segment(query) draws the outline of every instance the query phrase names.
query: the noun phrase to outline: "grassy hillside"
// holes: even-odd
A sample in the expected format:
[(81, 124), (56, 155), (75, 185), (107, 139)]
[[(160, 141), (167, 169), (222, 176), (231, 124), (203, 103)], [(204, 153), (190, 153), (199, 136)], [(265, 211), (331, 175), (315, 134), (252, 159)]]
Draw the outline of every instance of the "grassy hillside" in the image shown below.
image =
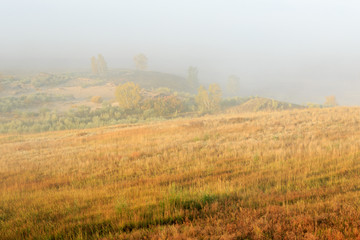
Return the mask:
[(302, 109), (306, 107), (304, 107), (296, 104), (286, 103), (288, 102), (283, 102), (272, 99), (257, 97), (253, 98), (251, 98), (247, 101), (237, 106), (231, 108), (226, 111), (228, 113), (236, 113), (249, 112), (270, 111), (288, 110), (293, 109)]
[[(118, 85), (127, 82), (132, 81), (140, 85), (144, 92), (153, 93), (152, 95), (156, 95), (160, 88), (168, 93), (177, 92), (184, 102), (190, 102), (192, 96), (186, 93), (189, 89), (186, 79), (175, 75), (157, 72), (120, 69), (121, 70), (112, 70), (105, 74), (97, 75), (91, 74), (86, 72), (82, 73), (71, 73), (55, 74), (43, 73), (31, 75), (7, 76), (0, 76), (0, 132), (11, 132), (16, 129), (26, 129), (27, 132), (36, 121), (42, 126), (49, 125), (43, 122), (39, 122), (39, 118), (43, 113), (48, 112), (59, 117), (84, 106), (89, 108), (94, 111), (102, 108), (105, 112), (104, 107), (113, 104), (115, 102), (115, 90)], [(63, 121), (54, 118), (55, 122), (51, 128), (47, 127), (45, 129), (49, 130), (58, 128)], [(98, 118), (112, 118), (112, 113), (95, 116)], [(92, 101), (94, 97), (102, 100), (97, 102)], [(96, 124), (92, 126), (99, 126), (103, 124)], [(79, 126), (79, 124), (71, 124), (74, 126)], [(59, 129), (69, 129), (67, 127)], [(25, 132), (22, 130), (18, 132)]]
[(136, 83), (140, 85), (140, 87), (148, 89), (164, 87), (172, 89), (178, 91), (190, 91), (189, 86), (187, 81), (185, 78), (175, 75), (166, 73), (150, 71), (130, 70), (113, 70), (109, 72), (107, 76), (109, 80), (114, 82), (117, 84), (126, 82), (131, 81)]
[(99, 239), (221, 239), (339, 239), (360, 237), (360, 108), (343, 108), (337, 108), (232, 114), (206, 117), (189, 120), (178, 120), (142, 125), (121, 125), (95, 129), (55, 132), (27, 135), (0, 135), (0, 239)]

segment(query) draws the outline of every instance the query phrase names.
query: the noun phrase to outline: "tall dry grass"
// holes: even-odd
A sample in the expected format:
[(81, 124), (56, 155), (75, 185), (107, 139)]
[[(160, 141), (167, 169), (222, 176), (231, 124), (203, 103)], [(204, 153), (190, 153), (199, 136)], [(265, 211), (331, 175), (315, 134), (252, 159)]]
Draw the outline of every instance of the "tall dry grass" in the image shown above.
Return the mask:
[(132, 238), (177, 239), (219, 238), (226, 239), (332, 239), (355, 238), (360, 236), (360, 178), (360, 108), (337, 107), (326, 109), (310, 109), (268, 113), (247, 113), (232, 115), (209, 116), (195, 119), (175, 120), (144, 125), (116, 126), (84, 130), (54, 132), (30, 135), (0, 135), (0, 239), (87, 239), (91, 238), (126, 239)]

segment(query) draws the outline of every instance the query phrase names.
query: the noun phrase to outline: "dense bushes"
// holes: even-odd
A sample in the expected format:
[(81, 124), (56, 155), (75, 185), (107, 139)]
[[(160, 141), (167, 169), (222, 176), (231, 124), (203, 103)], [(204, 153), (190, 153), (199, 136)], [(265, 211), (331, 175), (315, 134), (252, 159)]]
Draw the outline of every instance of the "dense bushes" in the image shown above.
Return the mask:
[[(2, 98), (0, 102), (0, 133), (23, 132), (38, 132), (71, 129), (79, 129), (124, 123), (133, 123), (157, 119), (163, 119), (186, 115), (196, 116), (198, 113), (198, 106), (193, 95), (184, 93), (173, 92), (167, 89), (160, 89), (149, 92), (147, 97), (143, 97), (136, 108), (127, 108), (119, 106), (112, 106), (108, 101), (102, 102), (101, 97), (97, 96), (92, 97), (91, 101), (99, 104), (102, 108), (92, 109), (87, 106), (76, 107), (66, 112), (59, 112), (55, 110), (46, 108), (46, 103), (59, 101), (60, 102), (72, 99), (72, 96), (59, 96), (44, 94), (36, 94), (18, 97)], [(244, 101), (244, 99), (237, 98), (222, 100), (221, 107), (225, 108), (231, 106), (236, 105)]]
[(119, 123), (121, 119), (125, 118), (124, 112), (120, 108), (112, 107), (106, 107), (92, 111), (89, 107), (85, 106), (80, 107), (64, 113), (58, 113), (47, 109), (43, 109), (38, 113), (24, 113), (17, 118), (7, 121), (3, 120), (2, 124), (0, 124), (0, 133), (13, 132), (36, 132), (60, 130), (80, 128), (78, 129), (93, 127), (103, 126), (103, 125)]
[(59, 75), (47, 74), (43, 73), (33, 77), (31, 80), (31, 84), (35, 87), (40, 88), (38, 87), (43, 87), (56, 86), (65, 83), (70, 80), (70, 77), (66, 75)]
[(157, 116), (167, 116), (176, 115), (176, 113), (181, 113), (184, 109), (184, 107), (182, 101), (175, 96), (163, 96), (165, 97), (161, 97), (152, 99), (148, 99), (143, 102), (142, 109), (146, 111), (153, 110), (153, 113)]
[(28, 95), (24, 95), (20, 97), (14, 97), (0, 98), (0, 113), (9, 113), (15, 110), (31, 108), (30, 107), (40, 106), (47, 103), (51, 102), (60, 101), (65, 101), (73, 98), (73, 96), (71, 95), (53, 95), (41, 93), (37, 93), (37, 94)]
[(15, 119), (15, 116), (7, 120), (0, 120), (0, 133), (12, 133), (19, 132), (23, 133), (61, 130), (70, 129), (80, 129), (104, 126), (109, 125), (125, 123), (134, 123), (151, 119), (153, 120), (161, 117), (158, 112), (140, 109), (134, 110), (127, 110), (104, 103), (102, 108), (91, 110), (91, 108), (86, 106), (81, 106), (75, 109), (72, 109), (64, 113), (60, 113), (46, 109), (42, 109), (36, 113), (25, 112), (23, 113), (17, 113)]

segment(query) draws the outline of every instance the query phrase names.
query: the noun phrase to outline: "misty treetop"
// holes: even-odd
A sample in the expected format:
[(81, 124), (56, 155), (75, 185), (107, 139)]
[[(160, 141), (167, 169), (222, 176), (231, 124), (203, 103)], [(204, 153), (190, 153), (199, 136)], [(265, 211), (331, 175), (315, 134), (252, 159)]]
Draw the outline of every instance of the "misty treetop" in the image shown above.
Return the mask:
[(98, 58), (97, 59), (94, 55), (91, 59), (91, 69), (92, 73), (96, 75), (99, 74), (103, 74), (107, 72), (108, 70), (107, 64), (104, 58), (101, 54), (98, 54)]
[(145, 70), (147, 69), (148, 59), (145, 55), (141, 53), (141, 54), (136, 55), (133, 59), (135, 64), (135, 68), (138, 70)]
[(188, 69), (188, 74), (187, 78), (188, 84), (191, 90), (192, 88), (193, 90), (198, 88), (199, 87), (198, 70), (196, 67), (190, 66)]
[(228, 79), (227, 86), (228, 95), (233, 96), (238, 96), (239, 92), (239, 84), (240, 80), (238, 76), (234, 75), (230, 75)]

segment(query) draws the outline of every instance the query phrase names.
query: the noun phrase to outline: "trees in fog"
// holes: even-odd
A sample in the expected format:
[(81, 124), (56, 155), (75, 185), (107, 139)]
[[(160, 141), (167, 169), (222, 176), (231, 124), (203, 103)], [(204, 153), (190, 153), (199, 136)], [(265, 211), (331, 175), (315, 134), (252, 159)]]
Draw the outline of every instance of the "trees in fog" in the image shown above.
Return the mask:
[(92, 73), (96, 75), (98, 74), (102, 74), (107, 72), (108, 71), (107, 64), (104, 58), (101, 54), (98, 54), (98, 58), (97, 59), (94, 55), (91, 59), (91, 67)]
[(328, 96), (327, 95), (326, 100), (324, 104), (324, 105), (329, 107), (333, 107), (338, 105), (336, 99), (336, 97), (332, 95), (333, 96)]
[(133, 61), (134, 59), (135, 68), (138, 70), (146, 70), (147, 68), (147, 61), (148, 61), (147, 57), (143, 54), (139, 54), (135, 56), (134, 57)]
[(98, 67), (99, 73), (104, 73), (108, 71), (107, 64), (104, 58), (101, 54), (98, 54)]
[(96, 57), (93, 56), (91, 59), (91, 69), (93, 74), (98, 74), (98, 68), (97, 61)]
[(140, 90), (139, 86), (136, 84), (132, 82), (128, 82), (121, 85), (120, 85), (116, 88), (115, 97), (119, 104), (119, 106), (125, 109), (132, 109), (137, 108), (139, 104), (141, 99)]
[(217, 84), (210, 84), (208, 91), (205, 87), (201, 86), (199, 87), (197, 96), (196, 96), (195, 100), (199, 111), (203, 113), (208, 112), (212, 112), (216, 111), (220, 109), (220, 105), (222, 94), (221, 87)]
[(196, 67), (190, 66), (188, 69), (188, 75), (187, 80), (189, 85), (191, 89), (195, 89), (198, 88), (199, 84), (198, 75), (198, 69)]
[(230, 77), (229, 75), (227, 86), (227, 91), (230, 96), (238, 96), (239, 86), (239, 77), (238, 77), (235, 75), (231, 75)]

